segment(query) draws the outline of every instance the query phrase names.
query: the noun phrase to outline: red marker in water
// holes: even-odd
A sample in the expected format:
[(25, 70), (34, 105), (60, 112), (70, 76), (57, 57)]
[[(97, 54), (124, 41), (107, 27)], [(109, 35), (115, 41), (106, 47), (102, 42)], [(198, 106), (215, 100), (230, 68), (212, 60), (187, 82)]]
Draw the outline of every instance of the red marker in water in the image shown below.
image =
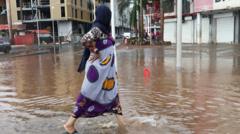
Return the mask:
[(144, 78), (149, 78), (151, 73), (149, 68), (145, 67), (144, 70)]

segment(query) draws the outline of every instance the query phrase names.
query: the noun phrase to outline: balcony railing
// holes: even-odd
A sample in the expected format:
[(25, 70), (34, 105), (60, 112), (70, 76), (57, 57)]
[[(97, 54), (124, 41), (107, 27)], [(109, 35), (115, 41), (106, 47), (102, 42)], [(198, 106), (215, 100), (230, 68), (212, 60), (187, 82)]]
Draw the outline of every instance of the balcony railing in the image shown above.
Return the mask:
[(32, 6), (30, 2), (26, 2), (28, 3), (22, 3), (22, 8), (31, 8)]
[(39, 20), (37, 15), (23, 15), (23, 21), (28, 22), (34, 22), (38, 20), (41, 21), (45, 21), (46, 19), (46, 21), (51, 19), (50, 16), (44, 15), (42, 14), (39, 18)]
[(50, 4), (49, 0), (43, 1), (44, 0), (37, 2), (38, 1), (33, 1), (33, 3), (29, 2), (26, 2), (22, 3), (22, 8), (26, 8), (24, 9), (29, 8), (43, 7), (49, 7), (50, 5)]
[(48, 0), (39, 0), (39, 2), (37, 1), (34, 2), (34, 5), (39, 7), (40, 5), (40, 7), (49, 6), (50, 5), (50, 1)]

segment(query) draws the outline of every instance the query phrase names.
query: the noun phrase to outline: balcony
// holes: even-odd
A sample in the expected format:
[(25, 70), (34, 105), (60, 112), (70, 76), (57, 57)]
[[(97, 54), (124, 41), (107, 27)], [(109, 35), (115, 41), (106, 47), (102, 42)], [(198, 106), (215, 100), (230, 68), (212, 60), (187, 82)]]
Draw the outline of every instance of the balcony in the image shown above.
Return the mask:
[(50, 7), (50, 0), (35, 0), (33, 3), (33, 7), (41, 8)]
[(38, 10), (39, 12), (39, 20), (38, 17), (36, 10), (30, 11), (24, 11), (23, 14), (23, 21), (26, 22), (36, 22), (37, 20), (40, 21), (50, 21), (51, 19), (50, 13), (50, 9), (46, 9), (42, 10)]
[[(33, 0), (31, 3), (31, 0), (23, 0), (22, 3), (22, 10), (32, 10), (34, 8), (50, 8), (50, 1), (48, 0), (41, 0), (37, 1), (39, 0)], [(21, 5), (19, 4), (18, 4), (19, 6)]]
[(22, 3), (22, 10), (32, 10), (32, 6), (30, 2), (26, 2)]

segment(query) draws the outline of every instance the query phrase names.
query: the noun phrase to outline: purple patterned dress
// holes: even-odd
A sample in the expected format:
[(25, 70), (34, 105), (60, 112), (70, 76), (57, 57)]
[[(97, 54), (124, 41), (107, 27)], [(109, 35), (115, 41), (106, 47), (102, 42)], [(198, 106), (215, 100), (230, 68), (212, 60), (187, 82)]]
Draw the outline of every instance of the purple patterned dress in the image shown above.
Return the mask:
[(115, 65), (114, 42), (111, 38), (107, 37), (103, 37), (104, 35), (98, 28), (94, 27), (86, 34), (84, 36), (81, 41), (84, 42), (94, 40), (96, 41), (96, 47), (101, 57), (94, 61), (87, 61), (85, 71), (85, 75), (83, 83), (81, 88), (81, 92), (77, 100), (75, 107), (73, 111), (73, 117), (77, 118), (80, 117), (95, 117), (103, 114), (104, 113), (109, 112), (118, 114), (122, 114), (121, 107), (119, 101), (118, 90), (118, 86)]

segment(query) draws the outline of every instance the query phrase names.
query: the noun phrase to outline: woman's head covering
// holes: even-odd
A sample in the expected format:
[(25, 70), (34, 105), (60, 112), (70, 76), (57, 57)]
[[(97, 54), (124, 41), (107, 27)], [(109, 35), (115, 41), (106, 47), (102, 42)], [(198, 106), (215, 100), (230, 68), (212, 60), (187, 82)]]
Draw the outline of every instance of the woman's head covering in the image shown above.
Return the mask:
[(98, 27), (102, 32), (106, 34), (110, 34), (111, 32), (111, 25), (110, 27), (111, 19), (111, 11), (108, 7), (104, 5), (99, 5), (101, 6), (98, 6), (95, 13), (96, 17), (96, 18), (92, 26), (93, 27)]
[[(109, 36), (109, 40), (111, 40), (114, 45), (114, 41), (115, 40), (111, 39), (111, 34), (110, 36), (111, 30), (111, 25), (110, 27), (111, 19), (111, 13), (110, 9), (106, 6), (105, 5), (101, 5), (97, 7), (95, 14), (96, 15), (96, 19), (93, 24), (92, 27), (92, 29), (86, 34), (82, 37), (81, 42), (84, 43), (88, 41), (94, 40), (100, 37), (102, 34), (103, 33)], [(85, 48), (84, 51), (84, 52), (80, 65), (79, 64), (78, 72), (80, 72), (84, 71), (86, 64), (87, 61), (90, 55), (90, 53), (89, 49)]]

